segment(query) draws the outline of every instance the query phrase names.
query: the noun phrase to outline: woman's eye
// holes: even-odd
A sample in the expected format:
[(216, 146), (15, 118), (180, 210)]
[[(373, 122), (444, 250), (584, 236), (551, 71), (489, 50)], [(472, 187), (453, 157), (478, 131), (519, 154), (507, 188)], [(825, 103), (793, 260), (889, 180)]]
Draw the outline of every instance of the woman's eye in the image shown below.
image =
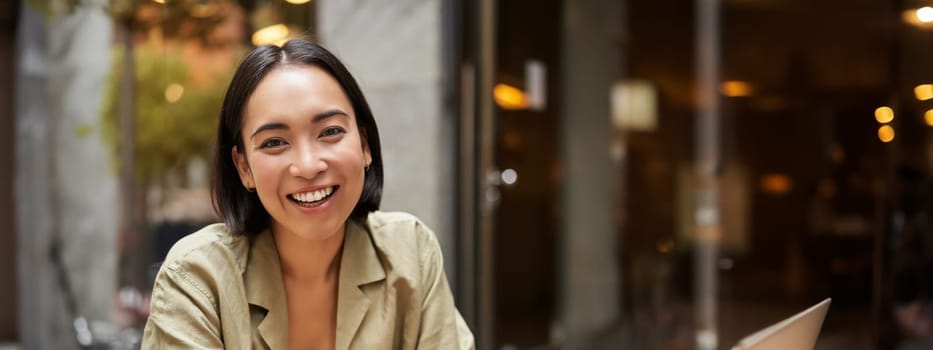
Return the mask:
[(345, 132), (342, 128), (338, 127), (331, 127), (326, 129), (321, 133), (321, 137), (325, 137), (332, 136), (344, 133)]
[(260, 146), (260, 148), (269, 148), (281, 146), (285, 144), (284, 140), (278, 139), (269, 139), (271, 140), (264, 141)]

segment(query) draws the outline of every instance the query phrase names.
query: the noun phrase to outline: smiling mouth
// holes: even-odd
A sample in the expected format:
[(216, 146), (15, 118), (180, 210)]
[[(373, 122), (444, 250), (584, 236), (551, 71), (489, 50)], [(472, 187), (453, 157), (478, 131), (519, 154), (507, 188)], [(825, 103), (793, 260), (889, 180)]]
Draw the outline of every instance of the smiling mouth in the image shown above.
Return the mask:
[(292, 202), (304, 207), (316, 207), (326, 202), (339, 188), (339, 186), (332, 186), (313, 191), (286, 195)]

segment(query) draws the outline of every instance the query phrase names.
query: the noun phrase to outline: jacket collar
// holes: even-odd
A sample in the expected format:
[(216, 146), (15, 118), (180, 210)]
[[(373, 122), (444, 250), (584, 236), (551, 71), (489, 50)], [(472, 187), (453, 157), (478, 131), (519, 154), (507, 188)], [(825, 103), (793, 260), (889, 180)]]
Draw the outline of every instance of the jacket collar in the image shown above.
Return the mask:
[(274, 241), (271, 231), (267, 230), (254, 237), (251, 246), (244, 278), (247, 300), (250, 305), (259, 307), (265, 310), (266, 314), (258, 326), (258, 332), (270, 349), (288, 349), (288, 338), (287, 334), (288, 326), (287, 306), (278, 253)]
[[(336, 350), (347, 349), (358, 330), (369, 308), (370, 298), (364, 291), (362, 286), (384, 280), (386, 275), (370, 236), (365, 227), (353, 220), (348, 220), (346, 226), (338, 286)], [(244, 281), (248, 303), (266, 310), (265, 318), (258, 325), (259, 334), (271, 349), (288, 349), (288, 325), (287, 306), (278, 253), (271, 232), (267, 230), (255, 237), (251, 246), (244, 277)]]
[(366, 228), (354, 220), (347, 220), (346, 231), (339, 281), (336, 346), (337, 350), (347, 349), (358, 330), (366, 314), (370, 304), (370, 298), (364, 290), (363, 286), (386, 279), (386, 273), (378, 257), (370, 235)]

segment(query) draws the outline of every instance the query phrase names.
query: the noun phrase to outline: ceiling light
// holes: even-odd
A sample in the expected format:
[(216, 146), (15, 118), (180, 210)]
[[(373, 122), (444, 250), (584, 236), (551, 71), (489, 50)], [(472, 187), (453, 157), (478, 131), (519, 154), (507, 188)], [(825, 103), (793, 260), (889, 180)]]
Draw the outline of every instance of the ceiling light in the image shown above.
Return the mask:
[(252, 36), (252, 43), (257, 46), (269, 44), (280, 45), (284, 43), (287, 40), (289, 32), (288, 28), (283, 24), (274, 24), (257, 30)]
[(526, 95), (522, 90), (507, 84), (501, 83), (500, 84), (496, 84), (493, 90), (494, 99), (498, 105), (504, 109), (511, 110), (526, 109), (529, 105), (528, 99)]
[(893, 109), (887, 106), (881, 106), (883, 107), (878, 107), (875, 111), (874, 115), (877, 122), (883, 124), (890, 123), (894, 118), (894, 114)]
[(923, 101), (933, 99), (933, 84), (922, 84), (918, 85), (914, 88), (914, 92), (917, 99)]
[(753, 88), (751, 84), (744, 81), (732, 80), (722, 82), (720, 86), (720, 90), (723, 95), (730, 97), (744, 97), (749, 96), (753, 94)]
[(895, 137), (895, 133), (894, 128), (889, 125), (882, 125), (878, 130), (878, 138), (883, 142), (887, 143), (893, 141)]
[(930, 6), (926, 6), (916, 10), (916, 16), (919, 21), (923, 23), (928, 23), (933, 22), (933, 8), (929, 7)]

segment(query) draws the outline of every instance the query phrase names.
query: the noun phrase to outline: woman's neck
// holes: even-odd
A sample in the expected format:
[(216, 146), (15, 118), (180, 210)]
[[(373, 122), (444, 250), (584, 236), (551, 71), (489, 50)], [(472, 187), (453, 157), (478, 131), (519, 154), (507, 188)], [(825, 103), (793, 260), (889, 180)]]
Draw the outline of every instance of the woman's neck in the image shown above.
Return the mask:
[(311, 282), (331, 281), (339, 275), (340, 260), (345, 233), (343, 228), (335, 234), (323, 240), (308, 240), (285, 230), (272, 228), (272, 232), (279, 256), (283, 278), (294, 281)]

